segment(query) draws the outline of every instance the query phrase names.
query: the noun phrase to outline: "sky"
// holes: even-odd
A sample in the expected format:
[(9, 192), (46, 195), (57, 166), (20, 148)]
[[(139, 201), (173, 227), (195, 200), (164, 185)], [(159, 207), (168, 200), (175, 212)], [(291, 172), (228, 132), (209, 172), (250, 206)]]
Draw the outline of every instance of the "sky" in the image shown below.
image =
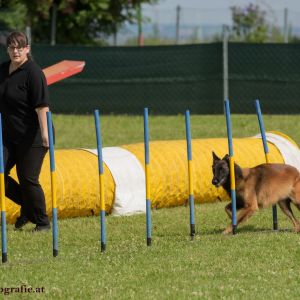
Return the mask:
[(283, 9), (284, 7), (288, 7), (292, 9), (296, 9), (300, 10), (300, 1), (298, 0), (241, 0), (211, 0), (207, 1), (201, 0), (160, 0), (158, 5), (162, 8), (171, 8), (175, 6), (180, 5), (185, 7), (198, 8), (206, 9), (219, 8), (226, 8), (235, 5), (244, 6), (251, 2), (263, 5), (263, 4), (271, 6), (274, 9)]
[(159, 0), (158, 4), (150, 6), (148, 5), (143, 5), (143, 14), (160, 23), (169, 22), (169, 20), (174, 19), (174, 13), (178, 4), (182, 9), (182, 14), (186, 21), (192, 23), (196, 22), (201, 19), (201, 23), (210, 24), (214, 24), (218, 23), (223, 24), (229, 24), (231, 21), (230, 6), (237, 6), (244, 7), (251, 2), (258, 5), (263, 9), (268, 12), (268, 15), (272, 22), (282, 26), (284, 17), (284, 9), (288, 8), (288, 18), (291, 23), (298, 23), (300, 26), (300, 0), (223, 0)]

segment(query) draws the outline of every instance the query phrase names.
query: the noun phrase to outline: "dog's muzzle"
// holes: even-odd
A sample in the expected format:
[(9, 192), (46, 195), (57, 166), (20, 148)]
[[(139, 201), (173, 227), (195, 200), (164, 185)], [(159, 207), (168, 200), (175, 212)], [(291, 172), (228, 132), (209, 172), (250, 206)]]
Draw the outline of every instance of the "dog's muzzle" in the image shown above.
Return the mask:
[(220, 182), (215, 178), (212, 179), (212, 184), (217, 187), (221, 186), (220, 185)]

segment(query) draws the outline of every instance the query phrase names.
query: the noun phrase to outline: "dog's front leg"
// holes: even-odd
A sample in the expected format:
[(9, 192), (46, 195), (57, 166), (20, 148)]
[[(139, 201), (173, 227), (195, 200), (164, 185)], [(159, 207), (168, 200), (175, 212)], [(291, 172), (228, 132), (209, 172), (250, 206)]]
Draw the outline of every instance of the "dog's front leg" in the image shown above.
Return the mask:
[[(236, 201), (236, 210), (238, 211), (244, 207), (244, 201), (242, 197), (237, 196)], [(231, 202), (225, 206), (225, 211), (231, 220), (232, 218), (232, 202)]]
[[(237, 218), (237, 225), (251, 217), (258, 209), (256, 206), (250, 206), (243, 208), (238, 211)], [(223, 232), (223, 234), (228, 234), (232, 233), (232, 228), (233, 230), (232, 224), (232, 222)]]
[[(231, 202), (225, 206), (225, 211), (230, 219), (231, 221), (232, 219), (232, 204)], [(223, 234), (231, 234), (233, 229), (232, 224), (233, 223), (229, 224), (225, 230), (224, 229)]]
[(240, 223), (245, 221), (251, 217), (258, 209), (257, 207), (257, 209), (253, 207), (247, 207), (243, 209), (242, 209), (238, 215), (237, 218), (237, 225), (241, 224)]
[(230, 203), (225, 206), (225, 211), (231, 220), (232, 218), (232, 203)]
[(233, 230), (232, 224), (228, 225), (227, 227), (223, 232), (223, 234), (227, 234), (225, 235), (230, 234), (231, 234)]
[[(244, 207), (244, 203), (243, 198), (239, 197), (237, 197), (236, 200), (236, 207), (237, 213)], [(232, 202), (231, 202), (225, 206), (225, 211), (230, 219), (231, 221), (232, 219)], [(232, 224), (230, 224), (223, 232), (223, 234), (230, 234), (232, 231)]]

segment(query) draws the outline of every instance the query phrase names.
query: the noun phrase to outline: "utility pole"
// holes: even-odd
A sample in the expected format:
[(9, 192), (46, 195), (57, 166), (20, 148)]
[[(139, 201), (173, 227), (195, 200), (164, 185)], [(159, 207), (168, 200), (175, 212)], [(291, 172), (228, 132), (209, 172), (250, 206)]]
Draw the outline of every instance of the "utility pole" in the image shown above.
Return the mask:
[(117, 46), (117, 22), (115, 21), (114, 25), (113, 40), (113, 45), (116, 46)]
[(289, 28), (288, 27), (288, 10), (286, 7), (284, 10), (284, 43), (288, 43)]
[(141, 3), (138, 3), (137, 6), (137, 11), (138, 27), (138, 45), (140, 46), (144, 46), (144, 39), (142, 25), (142, 12)]
[(52, 4), (51, 15), (51, 36), (50, 43), (53, 47), (56, 43), (56, 28), (57, 12), (57, 4), (55, 3)]
[(28, 39), (28, 43), (31, 47), (32, 41), (31, 26), (29, 25), (27, 25), (25, 29), (25, 32)]
[(179, 39), (180, 25), (180, 20), (181, 6), (178, 5), (176, 8), (176, 28), (175, 43), (177, 44), (179, 43)]

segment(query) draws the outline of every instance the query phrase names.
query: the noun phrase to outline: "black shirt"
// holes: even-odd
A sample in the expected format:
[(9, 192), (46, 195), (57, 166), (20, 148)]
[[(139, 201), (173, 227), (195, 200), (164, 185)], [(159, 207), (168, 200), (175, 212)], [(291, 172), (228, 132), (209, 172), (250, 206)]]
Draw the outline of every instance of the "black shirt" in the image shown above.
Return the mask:
[(0, 64), (0, 111), (2, 115), (3, 139), (16, 144), (23, 143), (28, 143), (34, 146), (42, 146), (42, 140), (38, 118), (38, 116), (35, 109), (39, 107), (49, 107), (49, 95), (45, 76), (43, 72), (37, 64), (31, 60), (29, 60), (24, 63), (16, 70), (9, 75), (9, 69), (10, 61)]

